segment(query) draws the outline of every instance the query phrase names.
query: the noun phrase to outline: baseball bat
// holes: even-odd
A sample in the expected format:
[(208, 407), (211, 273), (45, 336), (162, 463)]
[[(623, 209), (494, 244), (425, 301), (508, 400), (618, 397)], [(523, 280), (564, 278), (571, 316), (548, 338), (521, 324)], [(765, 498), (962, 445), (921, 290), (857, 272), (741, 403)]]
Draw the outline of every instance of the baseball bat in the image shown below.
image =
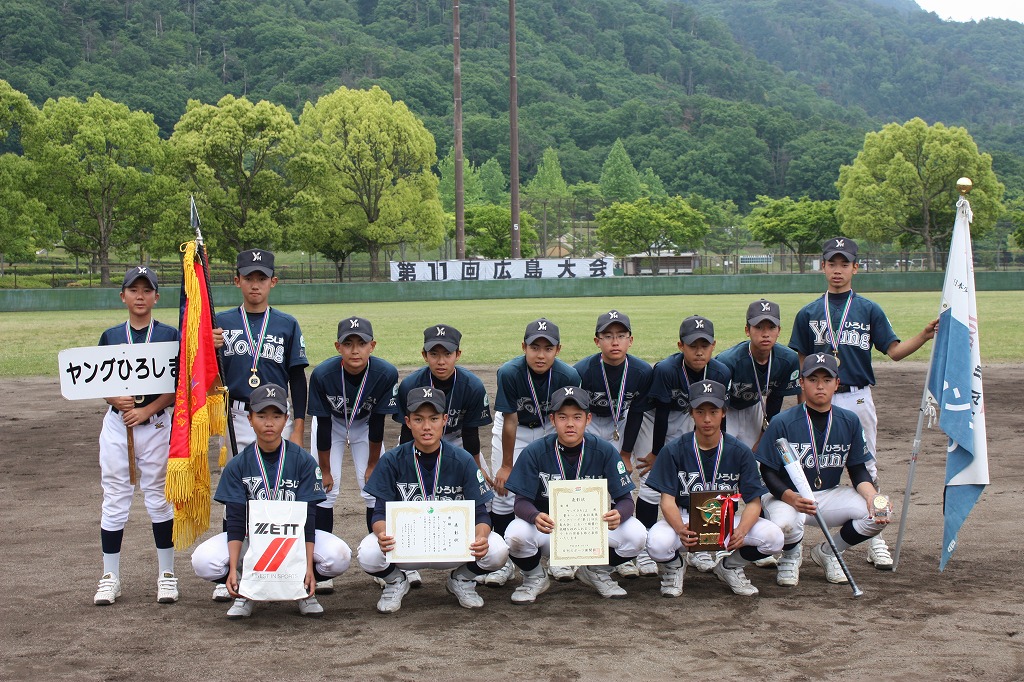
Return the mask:
[(135, 451), (133, 426), (126, 426), (127, 440), (127, 450), (129, 474), (130, 482), (133, 486), (137, 484), (137, 474), (135, 462)]
[[(775, 442), (776, 448), (785, 463), (785, 467), (800, 496), (814, 501), (815, 497), (803, 470), (799, 463), (799, 457), (792, 445), (786, 438), (778, 438)], [(814, 517), (816, 521), (848, 581), (853, 593), (853, 597), (857, 598), (863, 595), (863, 591), (856, 583), (841, 553), (837, 548), (832, 534), (820, 514), (814, 513)]]

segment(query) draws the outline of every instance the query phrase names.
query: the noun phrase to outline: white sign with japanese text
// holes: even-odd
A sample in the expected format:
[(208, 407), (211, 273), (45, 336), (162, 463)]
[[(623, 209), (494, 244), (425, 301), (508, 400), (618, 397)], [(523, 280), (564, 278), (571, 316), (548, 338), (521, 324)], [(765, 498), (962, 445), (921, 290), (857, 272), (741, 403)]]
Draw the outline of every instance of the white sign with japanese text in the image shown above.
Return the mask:
[(501, 260), (406, 261), (390, 262), (390, 281), (402, 282), (413, 281), (472, 281), (489, 280), (602, 278), (614, 276), (614, 258), (564, 258)]
[(62, 395), (69, 400), (91, 399), (131, 395), (154, 395), (174, 392), (179, 344), (172, 341), (164, 342), (94, 346), (65, 349), (58, 354), (58, 361)]

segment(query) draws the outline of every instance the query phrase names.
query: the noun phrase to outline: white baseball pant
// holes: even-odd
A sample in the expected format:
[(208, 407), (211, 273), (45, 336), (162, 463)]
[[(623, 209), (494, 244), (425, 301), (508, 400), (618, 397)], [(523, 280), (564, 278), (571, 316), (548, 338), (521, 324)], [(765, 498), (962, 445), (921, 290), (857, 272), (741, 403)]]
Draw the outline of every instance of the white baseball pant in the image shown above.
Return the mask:
[[(517, 425), (515, 447), (512, 460), (514, 465), (523, 449), (531, 443), (554, 431), (553, 425), (548, 421), (541, 426), (533, 428)], [(504, 418), (504, 414), (498, 411), (495, 415), (492, 431), (492, 438), (490, 462), (491, 467), (487, 474), (493, 480), (494, 475), (502, 465), (502, 441), (501, 437)], [(495, 494), (490, 506), (490, 511), (494, 514), (512, 514), (514, 510), (514, 496), (511, 492), (504, 495)]]
[[(652, 450), (654, 416), (652, 412), (646, 412), (631, 456), (631, 465), (636, 469), (638, 457), (646, 456)], [(587, 432), (609, 441), (612, 445), (621, 450), (621, 440), (624, 436), (625, 424), (624, 419), (619, 426), (620, 441), (612, 440), (615, 430), (615, 425), (612, 417), (593, 416), (590, 424), (587, 428)], [(638, 498), (655, 505), (660, 502), (660, 493), (646, 486), (647, 474), (638, 477)]]
[[(853, 487), (843, 485), (828, 489), (814, 492), (818, 512), (829, 528), (841, 527), (847, 521), (853, 520), (854, 531), (870, 538), (882, 532), (884, 526), (875, 522), (869, 513), (865, 500)], [(792, 544), (802, 541), (807, 516), (784, 502), (767, 493), (762, 498), (763, 512), (766, 517), (782, 529), (785, 544)]]
[[(533, 556), (539, 551), (544, 558), (550, 556), (550, 534), (539, 531), (534, 524), (527, 523), (524, 519), (516, 518), (508, 527), (505, 536), (509, 549), (509, 554), (517, 558), (527, 558)], [(644, 547), (647, 539), (647, 529), (635, 517), (631, 517), (614, 529), (608, 532), (608, 544), (620, 557), (635, 558)]]
[[(355, 470), (358, 488), (367, 508), (375, 507), (375, 498), (364, 492), (369, 454), (369, 419), (358, 420), (347, 430), (341, 419), (331, 419), (332, 430), (331, 435), (330, 473), (334, 480), (333, 488), (326, 493), (326, 500), (317, 505), (322, 508), (333, 509), (340, 490), (346, 439), (347, 435), (349, 442), (349, 449)], [(315, 442), (319, 421), (317, 417), (312, 418), (313, 449), (317, 450)]]
[[(110, 531), (122, 530), (127, 522), (135, 488), (130, 482), (128, 462), (127, 431), (120, 414), (108, 409), (105, 414), (99, 438), (99, 459), (103, 497), (101, 512), (101, 528)], [(139, 476), (138, 484), (143, 493), (145, 505), (153, 523), (161, 523), (173, 519), (174, 507), (165, 497), (165, 486), (172, 416), (170, 410), (165, 410), (164, 414), (150, 419), (149, 423), (133, 427), (135, 461)]]
[[(326, 578), (332, 578), (346, 572), (351, 562), (351, 550), (345, 542), (333, 534), (316, 529), (314, 542), (313, 557), (315, 570)], [(201, 544), (193, 551), (191, 562), (196, 575), (203, 580), (216, 581), (225, 577), (228, 573), (229, 555), (227, 533), (220, 533), (210, 538)], [(236, 569), (241, 570), (241, 564), (248, 542), (245, 541), (239, 557), (239, 565)]]
[[(685, 553), (684, 545), (678, 535), (665, 520), (660, 520), (650, 529), (647, 540), (647, 551), (651, 558), (658, 562), (668, 562), (682, 549)], [(758, 551), (766, 555), (774, 554), (782, 550), (784, 539), (782, 530), (774, 523), (763, 518), (759, 518), (752, 527), (745, 537), (743, 545), (756, 547)], [(679, 508), (679, 512), (683, 521), (688, 524), (689, 520), (688, 511)], [(740, 516), (738, 512), (734, 520), (734, 528), (740, 524)]]
[[(463, 566), (466, 562), (412, 563), (392, 564), (390, 560), (380, 549), (376, 534), (370, 533), (361, 542), (358, 549), (358, 561), (360, 566), (365, 572), (373, 574), (386, 570), (388, 566), (394, 565), (403, 570), (436, 569), (453, 569)], [(494, 572), (504, 566), (508, 558), (508, 547), (503, 539), (496, 533), (491, 531), (488, 538), (488, 550), (484, 557), (476, 561), (479, 567), (488, 572)]]

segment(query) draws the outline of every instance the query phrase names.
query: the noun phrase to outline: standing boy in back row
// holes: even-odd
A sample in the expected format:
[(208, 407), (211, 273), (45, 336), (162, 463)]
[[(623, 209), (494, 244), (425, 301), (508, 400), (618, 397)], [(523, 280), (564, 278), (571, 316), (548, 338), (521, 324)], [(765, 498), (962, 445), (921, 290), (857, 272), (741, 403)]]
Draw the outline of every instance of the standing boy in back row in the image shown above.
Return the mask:
[[(813, 353), (828, 353), (836, 358), (840, 382), (832, 404), (854, 412), (860, 418), (868, 450), (876, 455), (877, 418), (870, 388), (875, 384), (871, 354), (872, 347), (898, 361), (914, 353), (934, 336), (939, 320), (933, 320), (919, 333), (904, 342), (898, 338), (880, 305), (854, 293), (851, 281), (859, 269), (857, 244), (851, 238), (833, 237), (823, 245), (822, 267), (828, 288), (822, 297), (808, 304), (797, 313), (789, 346), (798, 353), (801, 361)], [(882, 570), (892, 570), (893, 561), (885, 541), (877, 535), (870, 540), (867, 561)], [(868, 472), (877, 486), (878, 476), (874, 458), (868, 464)]]

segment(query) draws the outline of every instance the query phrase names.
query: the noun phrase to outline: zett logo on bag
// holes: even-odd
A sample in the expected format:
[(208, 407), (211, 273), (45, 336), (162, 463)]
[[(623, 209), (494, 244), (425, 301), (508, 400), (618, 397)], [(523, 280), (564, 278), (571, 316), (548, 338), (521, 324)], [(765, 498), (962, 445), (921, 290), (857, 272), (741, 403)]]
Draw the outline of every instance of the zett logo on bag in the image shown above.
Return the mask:
[(293, 536), (285, 538), (276, 538), (272, 540), (253, 568), (254, 571), (265, 572), (276, 572), (279, 568), (296, 542), (299, 524), (284, 524), (256, 523), (255, 534), (284, 535)]

